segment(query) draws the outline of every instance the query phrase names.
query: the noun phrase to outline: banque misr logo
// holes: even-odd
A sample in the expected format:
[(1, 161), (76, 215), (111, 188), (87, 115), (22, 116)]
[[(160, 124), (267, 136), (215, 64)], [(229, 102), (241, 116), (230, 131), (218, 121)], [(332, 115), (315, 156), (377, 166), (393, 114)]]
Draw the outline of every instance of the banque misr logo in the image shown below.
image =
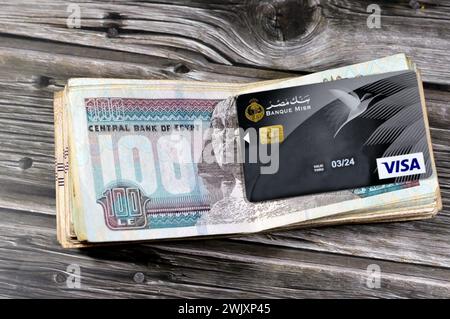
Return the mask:
[(265, 113), (263, 106), (259, 104), (257, 99), (253, 99), (249, 101), (249, 105), (246, 107), (245, 111), (245, 115), (247, 119), (255, 123), (259, 121), (264, 117)]

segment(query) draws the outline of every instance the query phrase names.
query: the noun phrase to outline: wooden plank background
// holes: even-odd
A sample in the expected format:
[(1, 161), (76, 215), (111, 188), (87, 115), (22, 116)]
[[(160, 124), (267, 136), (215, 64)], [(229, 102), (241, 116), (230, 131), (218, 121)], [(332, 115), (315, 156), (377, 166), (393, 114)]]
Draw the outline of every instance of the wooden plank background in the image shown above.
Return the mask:
[[(70, 2), (53, 0), (0, 0), (0, 297), (347, 297), (450, 297), (450, 1), (264, 0), (241, 0), (77, 1), (81, 10), (81, 28), (68, 28), (66, 22)], [(83, 250), (62, 250), (56, 241), (55, 220), (52, 95), (54, 91), (62, 89), (69, 77), (153, 78), (243, 82), (291, 76), (373, 59), (400, 52), (408, 53), (417, 63), (423, 74), (433, 142), (444, 203), (444, 211), (434, 219), (424, 221), (371, 225), (359, 225), (297, 230), (229, 239), (133, 245)], [(381, 29), (368, 29), (366, 7), (372, 3), (378, 3), (382, 10)], [(66, 285), (67, 267), (73, 263), (81, 268), (81, 289), (71, 289)], [(369, 288), (367, 266), (377, 264), (381, 270), (381, 288)]]

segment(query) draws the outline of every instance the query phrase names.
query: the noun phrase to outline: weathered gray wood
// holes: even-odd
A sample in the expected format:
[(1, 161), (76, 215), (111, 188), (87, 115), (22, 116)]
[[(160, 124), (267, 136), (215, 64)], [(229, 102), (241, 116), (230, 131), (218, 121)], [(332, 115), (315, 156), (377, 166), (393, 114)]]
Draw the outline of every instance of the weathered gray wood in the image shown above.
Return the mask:
[[(54, 218), (28, 213), (0, 210), (0, 270), (0, 297), (117, 297), (232, 297), (236, 298), (305, 297), (341, 298), (414, 297), (448, 297), (450, 290), (450, 269), (389, 262), (385, 261), (281, 247), (255, 245), (237, 240), (216, 240), (121, 246), (74, 251), (61, 250), (55, 239)], [(66, 284), (67, 266), (77, 264), (81, 270), (81, 289), (69, 289)], [(370, 288), (367, 284), (369, 277), (367, 266), (377, 264), (381, 270), (381, 288)]]
[[(447, 1), (422, 1), (423, 9), (414, 9), (405, 1), (382, 2), (382, 29), (368, 30), (366, 7), (374, 1), (304, 1), (300, 0), (192, 1), (85, 1), (81, 2), (82, 29), (70, 29), (66, 27), (67, 1), (45, 0), (37, 1), (0, 1), (0, 172), (0, 208), (0, 240), (0, 297), (340, 297), (450, 297), (450, 68), (450, 6)], [(225, 240), (197, 241), (123, 246), (74, 251), (61, 250), (56, 242), (54, 215), (52, 94), (63, 87), (69, 77), (161, 78), (243, 82), (291, 76), (371, 59), (398, 52), (405, 52), (412, 56), (423, 73), (433, 142), (445, 209), (437, 218), (428, 221), (374, 225), (358, 225), (287, 231)], [(80, 265), (82, 270), (82, 290), (72, 290), (65, 287), (66, 266), (73, 263)], [(377, 263), (382, 269), (382, 288), (368, 289), (366, 267)]]
[(260, 243), (325, 252), (330, 252), (347, 255), (352, 255), (393, 261), (402, 263), (403, 262), (449, 268), (450, 264), (450, 243), (448, 239), (450, 235), (450, 213), (448, 209), (435, 218), (428, 220), (416, 222), (389, 223), (378, 225), (350, 225), (335, 227), (295, 230), (273, 233), (266, 235), (262, 234), (241, 238), (245, 240)]
[(328, 1), (284, 0), (270, 1), (248, 0), (237, 3), (229, 0), (213, 2), (207, 1), (168, 1), (131, 4), (127, 1), (84, 1), (81, 5), (82, 20), (80, 29), (68, 29), (66, 23), (68, 1), (44, 0), (34, 3), (25, 0), (15, 1), (10, 0), (3, 3), (0, 15), (0, 32), (13, 35), (110, 49), (143, 54), (154, 57), (170, 58), (202, 68), (212, 69), (217, 65), (244, 65), (274, 69), (305, 71), (309, 72), (400, 52), (411, 54), (422, 70), (426, 81), (450, 84), (450, 71), (445, 67), (450, 61), (447, 51), (450, 47), (450, 10), (446, 1), (429, 1), (423, 9), (415, 10), (405, 1), (383, 2), (381, 29), (368, 29), (366, 8), (374, 1)]

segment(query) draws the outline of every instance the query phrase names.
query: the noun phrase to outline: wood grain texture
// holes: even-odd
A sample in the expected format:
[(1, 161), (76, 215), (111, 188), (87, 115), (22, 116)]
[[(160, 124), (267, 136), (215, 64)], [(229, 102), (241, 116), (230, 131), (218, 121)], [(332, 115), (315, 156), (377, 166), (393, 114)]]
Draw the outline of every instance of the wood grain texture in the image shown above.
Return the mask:
[[(295, 298), (310, 297), (332, 298), (423, 297), (447, 297), (450, 287), (450, 269), (442, 267), (432, 267), (323, 252), (313, 252), (303, 249), (249, 243), (239, 239), (174, 242), (157, 244), (147, 244), (88, 249), (82, 251), (62, 250), (55, 239), (55, 223), (52, 217), (0, 209), (0, 225), (2, 230), (0, 238), (0, 297), (149, 297), (186, 297), (268, 298), (273, 297)], [(77, 264), (81, 270), (81, 287), (77, 289), (68, 289), (66, 282), (68, 275), (67, 266)], [(367, 286), (368, 275), (367, 266), (377, 263), (382, 272), (380, 289), (372, 289)], [(20, 232), (26, 228), (26, 233)]]
[[(0, 247), (0, 297), (362, 297), (450, 297), (450, 291), (450, 53), (450, 6), (447, 1), (421, 1), (423, 9), (413, 9), (407, 1), (376, 1), (382, 9), (382, 29), (368, 29), (366, 8), (372, 1), (264, 0), (224, 1), (79, 1), (82, 17), (80, 29), (69, 29), (66, 24), (68, 2), (52, 0), (30, 1), (0, 1), (0, 162)], [(154, 78), (244, 82), (292, 76), (372, 59), (403, 51), (413, 58), (423, 73), (433, 144), (445, 210), (435, 219), (417, 222), (370, 225), (358, 225), (296, 230), (231, 239), (136, 245), (69, 251), (62, 250), (56, 242), (54, 212), (52, 95), (72, 77)], [(82, 269), (82, 288), (73, 290), (66, 287), (66, 266), (77, 263)], [(368, 289), (366, 267), (377, 263), (382, 269), (382, 285), (380, 289)]]

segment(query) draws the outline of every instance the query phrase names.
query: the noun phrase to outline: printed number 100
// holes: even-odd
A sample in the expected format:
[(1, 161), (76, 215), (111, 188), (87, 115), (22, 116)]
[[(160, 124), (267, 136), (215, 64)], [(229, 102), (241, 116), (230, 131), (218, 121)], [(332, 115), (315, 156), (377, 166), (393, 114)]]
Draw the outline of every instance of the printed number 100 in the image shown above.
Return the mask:
[(111, 136), (103, 135), (99, 135), (98, 139), (100, 154), (101, 169), (104, 185), (121, 180), (128, 180), (137, 182), (148, 196), (158, 190), (158, 181), (161, 181), (163, 189), (172, 194), (183, 194), (192, 192), (195, 188), (196, 184), (196, 178), (191, 151), (191, 144), (189, 140), (181, 135), (175, 142), (171, 136), (162, 136), (156, 142), (157, 161), (155, 157), (151, 140), (145, 136), (123, 136), (118, 141), (115, 155)]

